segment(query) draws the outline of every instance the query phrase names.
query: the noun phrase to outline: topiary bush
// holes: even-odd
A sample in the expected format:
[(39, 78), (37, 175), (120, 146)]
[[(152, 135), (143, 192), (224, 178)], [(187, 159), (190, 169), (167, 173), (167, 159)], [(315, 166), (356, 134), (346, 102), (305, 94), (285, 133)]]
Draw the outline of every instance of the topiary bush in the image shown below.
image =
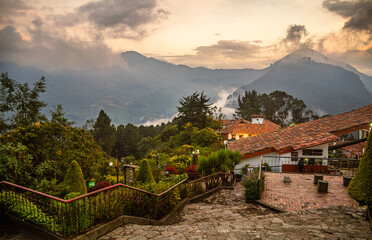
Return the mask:
[(69, 193), (73, 193), (72, 192), (76, 193), (85, 194), (87, 193), (87, 189), (82, 171), (78, 163), (74, 160), (75, 161), (72, 161), (70, 166), (65, 176), (64, 182), (63, 182), (67, 189)]
[(112, 185), (110, 182), (104, 181), (103, 182), (99, 182), (95, 184), (95, 186), (88, 188), (88, 193), (99, 190), (100, 189), (102, 189)]
[(137, 174), (136, 177), (136, 182), (143, 183), (151, 182), (155, 182), (155, 180), (152, 173), (151, 169), (147, 160), (144, 160), (142, 161)]
[(252, 200), (256, 200), (261, 198), (261, 195), (264, 189), (264, 186), (265, 176), (263, 173), (261, 174), (260, 189), (260, 194), (258, 197), (258, 177), (259, 171), (257, 170), (252, 171), (254, 172), (248, 172), (243, 178), (243, 185), (245, 188), (245, 196), (246, 202), (248, 202)]
[(167, 167), (166, 170), (167, 172), (168, 170), (169, 174), (174, 174), (178, 175), (180, 173), (177, 171), (178, 170), (173, 167)]
[(372, 201), (372, 135), (370, 130), (368, 137), (366, 147), (362, 159), (361, 159), (357, 170), (355, 174), (348, 187), (348, 192), (351, 197), (357, 201), (362, 205), (367, 205), (367, 216), (371, 217)]

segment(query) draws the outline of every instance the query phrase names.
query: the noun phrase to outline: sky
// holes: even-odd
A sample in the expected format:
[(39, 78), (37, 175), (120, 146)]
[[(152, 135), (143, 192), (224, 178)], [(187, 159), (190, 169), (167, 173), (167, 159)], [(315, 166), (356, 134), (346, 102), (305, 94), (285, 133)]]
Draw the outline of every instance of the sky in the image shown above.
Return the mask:
[(365, 74), (372, 75), (372, 0), (213, 0), (189, 0), (185, 1), (173, 0), (50, 0), (0, 0), (0, 61), (10, 61), (21, 65), (36, 67), (46, 71), (57, 71), (65, 69), (83, 69), (101, 68), (125, 64), (119, 54), (126, 51), (136, 51), (148, 57), (152, 57), (172, 63), (186, 65), (191, 67), (224, 68), (247, 68), (262, 69), (293, 51), (305, 46), (321, 52), (331, 58), (350, 64)]

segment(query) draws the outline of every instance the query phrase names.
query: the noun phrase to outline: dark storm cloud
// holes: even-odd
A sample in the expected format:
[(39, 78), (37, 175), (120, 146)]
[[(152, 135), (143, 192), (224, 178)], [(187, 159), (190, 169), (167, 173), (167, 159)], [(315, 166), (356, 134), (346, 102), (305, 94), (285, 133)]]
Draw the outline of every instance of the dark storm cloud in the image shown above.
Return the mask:
[(14, 30), (16, 29), (12, 26), (6, 26), (6, 27), (0, 30), (0, 55), (2, 60), (6, 60), (7, 59), (15, 52), (21, 52), (23, 49), (23, 45), (24, 47), (23, 41), (19, 33)]
[(297, 25), (293, 24), (295, 25), (290, 25), (287, 30), (287, 35), (285, 39), (283, 39), (283, 41), (291, 43), (295, 43), (297, 44), (301, 42), (302, 38), (306, 37), (308, 34), (305, 25)]
[(122, 63), (119, 55), (112, 52), (102, 41), (88, 42), (68, 39), (53, 32), (49, 32), (48, 27), (43, 23), (41, 19), (37, 18), (32, 22), (33, 27), (29, 31), (31, 40), (27, 41), (22, 38), (19, 32), (12, 26), (7, 26), (0, 30), (0, 61), (7, 62), (14, 62), (21, 65), (32, 66), (49, 70), (64, 69), (81, 69), (102, 68), (108, 66), (118, 65)]
[(334, 12), (341, 16), (349, 19), (345, 22), (344, 29), (355, 30), (366, 30), (372, 33), (372, 1), (370, 0), (349, 1), (331, 0), (327, 0), (323, 2), (323, 7), (327, 9), (332, 12)]
[(74, 12), (58, 17), (56, 21), (66, 26), (73, 26), (81, 23), (88, 22), (94, 25), (98, 30), (109, 30), (110, 35), (118, 37), (131, 37), (136, 36), (140, 37), (146, 32), (142, 27), (147, 24), (158, 21), (162, 17), (167, 16), (169, 13), (163, 9), (157, 9), (157, 4), (156, 0), (102, 0), (95, 2), (89, 2), (77, 8)]
[(9, 24), (13, 23), (13, 22), (12, 18), (23, 15), (25, 11), (31, 9), (31, 8), (22, 1), (18, 0), (1, 0), (0, 3), (0, 24)]
[(288, 52), (301, 48), (312, 48), (313, 44), (313, 42), (311, 38), (306, 38), (308, 34), (305, 25), (299, 25), (293, 24), (288, 26), (286, 33), (286, 37), (282, 39), (279, 43), (273, 45), (272, 47), (277, 50), (283, 51), (283, 50)]

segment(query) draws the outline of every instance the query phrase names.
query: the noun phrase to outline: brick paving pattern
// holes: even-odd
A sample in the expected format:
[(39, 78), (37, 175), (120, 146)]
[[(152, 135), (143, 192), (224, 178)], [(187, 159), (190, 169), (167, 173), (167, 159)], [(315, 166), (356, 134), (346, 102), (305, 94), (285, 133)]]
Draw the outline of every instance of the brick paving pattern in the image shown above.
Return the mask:
[[(279, 173), (274, 173), (266, 172), (265, 189), (262, 194), (261, 199), (263, 202), (288, 212), (295, 212), (310, 209), (315, 209), (339, 206), (358, 207), (358, 203), (350, 197), (347, 192), (347, 187), (343, 186), (343, 176), (334, 176), (324, 175), (323, 180), (328, 182), (328, 193), (317, 193), (317, 185), (314, 184), (314, 174), (301, 174)], [(283, 180), (284, 176), (289, 176), (291, 180), (291, 183), (284, 183)]]

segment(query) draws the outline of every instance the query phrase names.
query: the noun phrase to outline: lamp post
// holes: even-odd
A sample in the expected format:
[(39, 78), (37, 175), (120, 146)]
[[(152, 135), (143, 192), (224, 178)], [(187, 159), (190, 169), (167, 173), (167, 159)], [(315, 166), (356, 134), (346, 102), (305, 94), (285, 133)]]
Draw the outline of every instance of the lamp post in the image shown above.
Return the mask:
[[(117, 183), (119, 183), (119, 167), (118, 154), (116, 149), (116, 164), (115, 164), (117, 179)], [(113, 167), (113, 163), (111, 160), (109, 163), (110, 168), (111, 167)]]
[(198, 148), (197, 150), (192, 152), (193, 156), (193, 164), (191, 165), (197, 165), (198, 163), (198, 156), (200, 153)]
[(227, 147), (228, 140), (224, 140), (224, 141), (225, 151)]

